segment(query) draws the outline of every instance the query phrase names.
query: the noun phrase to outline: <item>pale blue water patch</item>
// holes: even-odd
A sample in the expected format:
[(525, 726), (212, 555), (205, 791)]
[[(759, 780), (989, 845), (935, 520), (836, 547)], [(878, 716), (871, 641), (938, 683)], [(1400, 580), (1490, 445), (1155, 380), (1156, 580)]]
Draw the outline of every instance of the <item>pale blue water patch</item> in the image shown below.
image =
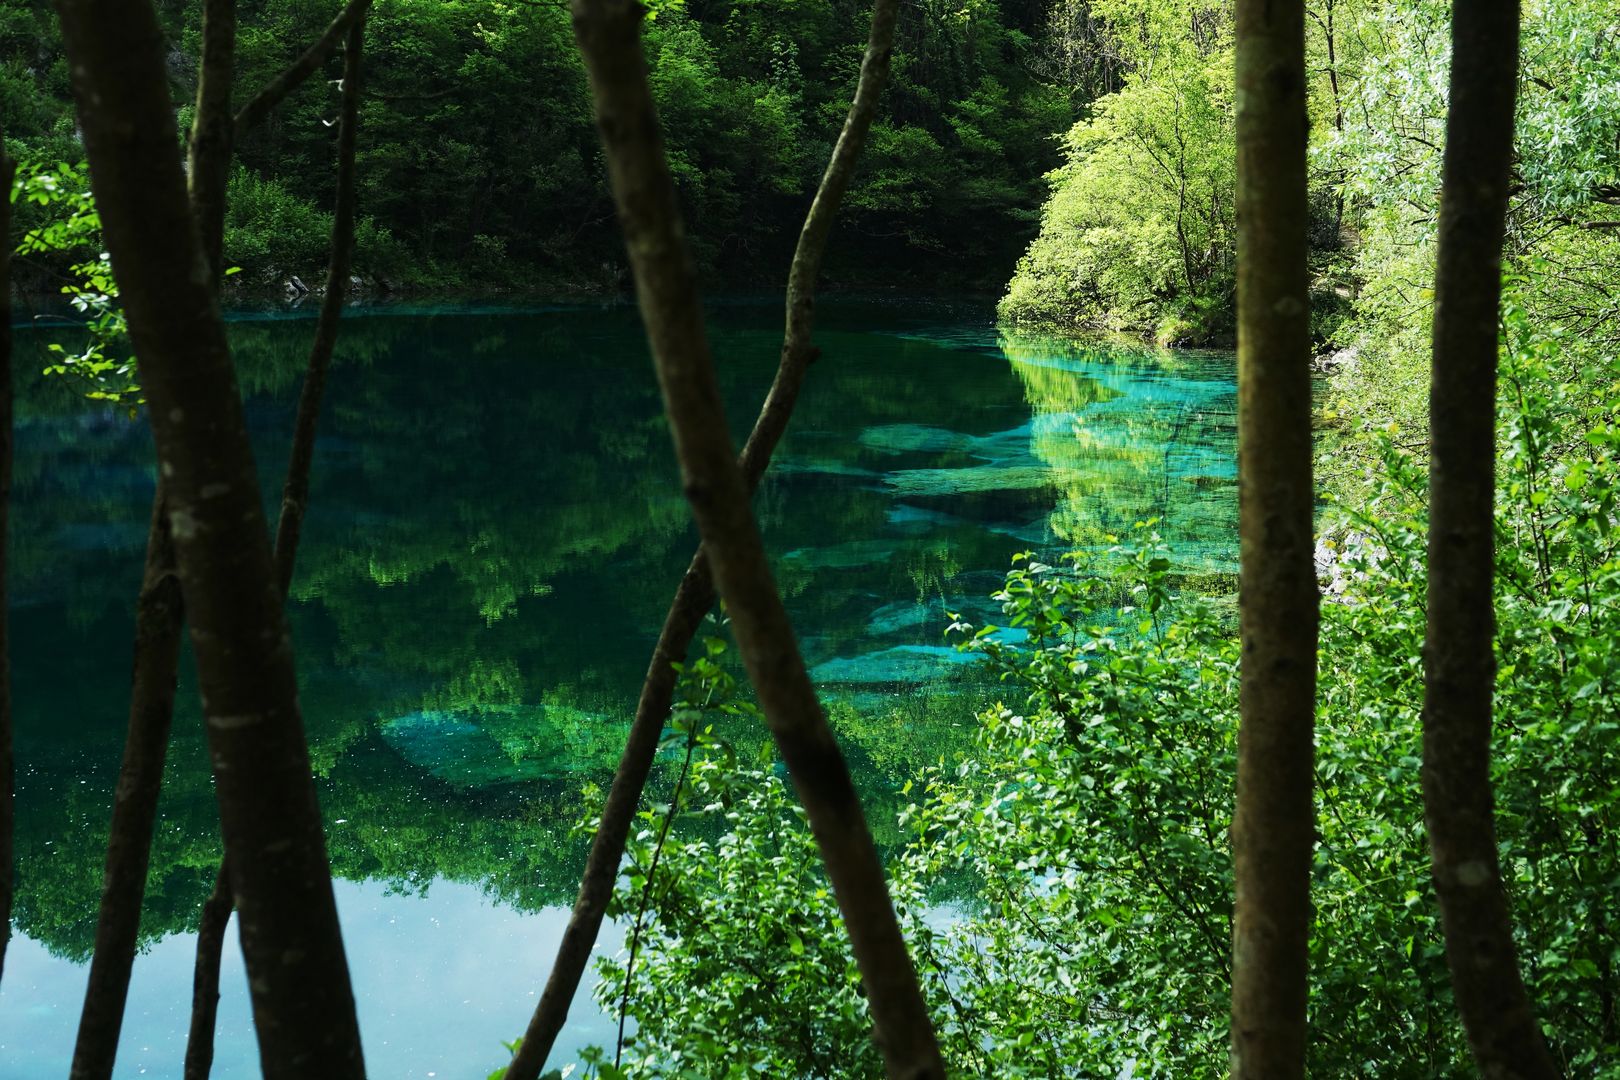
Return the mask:
[[(564, 910), (525, 913), (493, 901), (474, 885), (442, 881), (405, 893), (380, 882), (338, 881), (335, 890), (360, 1020), (368, 1075), (401, 1080), (483, 1077), (508, 1058), (502, 1044), (522, 1033), (538, 993), (535, 958), (551, 956), (567, 922)], [(83, 977), (64, 978), (62, 961), (27, 936), (11, 940), (0, 996), (0, 1075), (7, 1080), (61, 1080), (69, 1071)], [(152, 943), (135, 962), (114, 1077), (179, 1077), (184, 1059), (195, 948), (194, 934), (172, 934)], [(240, 948), (233, 932), (223, 954), (213, 1078), (245, 1080), (261, 1076)], [(585, 1045), (612, 1045), (616, 1026), (589, 999), (599, 979), (589, 971), (558, 1041), (561, 1060), (571, 1060)], [(624, 930), (610, 920), (604, 927), (595, 952), (612, 957), (622, 947)]]

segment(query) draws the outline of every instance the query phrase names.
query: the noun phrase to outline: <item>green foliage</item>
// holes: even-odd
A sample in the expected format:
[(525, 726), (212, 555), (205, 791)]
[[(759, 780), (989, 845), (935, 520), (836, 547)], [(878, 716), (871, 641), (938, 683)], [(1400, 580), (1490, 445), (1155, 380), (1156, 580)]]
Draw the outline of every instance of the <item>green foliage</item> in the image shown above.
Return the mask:
[(132, 408), (142, 401), (122, 310), (116, 302), (118, 292), (108, 254), (101, 250), (100, 220), (92, 200), (86, 168), (61, 162), (51, 166), (20, 165), (8, 196), (19, 209), (23, 233), (14, 250), (20, 259), (42, 261), (66, 281), (58, 288), (79, 318), (79, 343), (75, 348), (53, 341), (44, 346), (53, 359), (44, 369), (45, 375), (71, 377), (88, 399)]
[[(624, 1040), (626, 1071), (635, 1076), (750, 1077), (758, 1074), (836, 1076), (846, 1069), (869, 1073), (879, 1065), (866, 1031), (859, 975), (846, 953), (838, 912), (820, 872), (819, 856), (807, 823), (780, 776), (766, 768), (740, 767), (730, 745), (716, 738), (705, 718), (711, 711), (759, 719), (756, 708), (737, 698), (737, 682), (724, 665), (725, 642), (711, 637), (702, 655), (683, 667), (670, 742), (684, 746), (686, 761), (669, 804), (644, 811), (610, 913), (631, 923), (630, 954), (624, 966), (604, 961), (597, 996), (604, 1008), (627, 1011), (636, 1018), (636, 1032)], [(679, 814), (699, 836), (672, 843), (670, 829)], [(761, 979), (770, 982), (771, 992), (760, 993)]]
[[(627, 1039), (626, 1065), (634, 1076), (707, 1077), (876, 1075), (880, 1067), (870, 1040), (860, 984), (808, 825), (782, 778), (771, 770), (727, 768), (720, 760), (706, 759), (694, 764), (691, 782), (692, 817), (683, 826), (699, 833), (665, 849), (655, 877), (649, 880), (651, 830), (644, 830), (633, 849), (616, 909), (627, 915), (644, 888), (652, 888), (655, 918), (642, 943), (630, 1004), (637, 1031)], [(626, 968), (605, 962), (599, 1001), (616, 1010), (625, 991)]]
[(240, 167), (232, 172), (228, 186), (224, 244), (225, 261), (270, 278), (321, 266), (326, 258), (330, 237), (330, 215), (288, 191), (282, 184)]
[[(564, 5), (495, 0), (394, 0), (369, 12), (358, 160), (359, 239), (355, 272), (392, 286), (496, 289), (528, 286), (600, 287), (624, 283), (623, 260), (582, 68)], [(1058, 32), (1028, 0), (932, 0), (908, 6), (900, 21), (891, 81), (840, 227), (868, 242), (833, 244), (827, 274), (837, 280), (938, 282), (943, 264), (957, 284), (998, 287), (1035, 229), (1044, 173), (1059, 161), (1052, 135), (1073, 123), (1075, 99), (1052, 60)], [(870, 5), (803, 4), (795, 0), (672, 0), (656, 5), (645, 38), (653, 86), (691, 236), (704, 269), (727, 281), (784, 277), (797, 230), (848, 108), (869, 26)], [(238, 143), (228, 252), (254, 285), (288, 273), (318, 276), (324, 259), (324, 220), (333, 201), (337, 57)], [(10, 5), (0, 22), (0, 96), (14, 155), (24, 160), (78, 160), (65, 58), (48, 4)], [(246, 101), (319, 34), (333, 14), (329, 0), (282, 0), (244, 8), (238, 17), (235, 100)], [(195, 94), (201, 3), (190, 0), (160, 10), (175, 45), (176, 120), (187, 120)]]
[(913, 940), (940, 1010), (950, 1054), (962, 1072), (996, 1076), (1115, 1075), (1134, 1059), (1144, 1075), (1211, 1076), (1222, 1074), (1229, 912), (1226, 830), (1235, 748), (1222, 704), (1236, 700), (1236, 650), (1216, 609), (1198, 600), (1172, 613), (1169, 552), (1145, 531), (1141, 548), (1075, 559), (1063, 570), (1022, 556), (998, 596), (1009, 626), (1028, 633), (1026, 642), (1009, 645), (995, 627), (952, 626), (1002, 677), (1008, 696), (984, 712), (978, 748), (953, 771), (929, 775), (927, 797), (910, 815), (917, 839), (899, 872), (913, 904), (925, 902), (924, 884), (964, 870), (976, 884), (976, 901), (956, 918), (918, 926)]
[(1197, 343), (1229, 333), (1235, 234), (1233, 211), (1234, 149), (1231, 28), (1228, 14), (1179, 0), (1152, 4), (1123, 1), (1091, 5), (1134, 72), (1121, 89), (1098, 100), (1066, 139), (1066, 163), (1047, 177), (1053, 189), (1043, 215), (1041, 233), (1022, 258), (1000, 307), (1004, 319), (1096, 330), (1153, 330), (1163, 344)]
[[(1379, 428), (1393, 423), (1411, 440), (1420, 441), (1426, 429), (1427, 353), (1431, 325), (1433, 264), (1449, 61), (1449, 7), (1432, 3), (1396, 3), (1385, 0), (1342, 11), (1344, 38), (1374, 43), (1344, 67), (1345, 125), (1317, 146), (1318, 166), (1341, 178), (1351, 243), (1345, 272), (1355, 284), (1352, 317), (1336, 329), (1334, 343), (1356, 349), (1360, 361), (1334, 384), (1333, 413)], [(1620, 229), (1586, 227), (1620, 216), (1620, 25), (1604, 0), (1525, 6), (1512, 194), (1504, 256), (1509, 277), (1523, 281), (1519, 302), (1532, 325), (1560, 325), (1598, 349), (1620, 349), (1620, 323), (1614, 271), (1620, 251)], [(1368, 458), (1351, 443), (1342, 461), (1360, 467)]]

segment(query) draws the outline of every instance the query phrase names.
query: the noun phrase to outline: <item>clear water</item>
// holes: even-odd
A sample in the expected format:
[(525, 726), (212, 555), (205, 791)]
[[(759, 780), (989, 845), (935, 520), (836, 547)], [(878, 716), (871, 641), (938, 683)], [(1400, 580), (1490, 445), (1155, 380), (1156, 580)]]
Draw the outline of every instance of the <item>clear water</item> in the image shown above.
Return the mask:
[[(346, 322), (318, 446), (313, 500), (290, 607), (302, 692), (371, 1072), (387, 1077), (484, 1076), (525, 1024), (571, 901), (585, 849), (569, 828), (589, 811), (580, 788), (609, 776), (665, 606), (694, 545), (635, 311), (625, 306), (464, 307), (380, 310)], [(903, 301), (830, 300), (820, 313), (819, 360), (756, 507), (812, 671), (842, 731), (881, 840), (893, 840), (900, 782), (962, 742), (987, 691), (942, 637), (948, 610), (985, 622), (1012, 553), (1100, 546), (1154, 516), (1189, 574), (1235, 571), (1234, 380), (1230, 355), (1151, 353), (998, 333), (983, 307)], [(90, 406), (53, 381), (32, 380), (21, 391), (11, 575), (19, 813), (16, 931), (0, 996), (0, 1077), (21, 1080), (65, 1075), (93, 932), (106, 826), (126, 715), (131, 623), (151, 490), (149, 436), (140, 422)], [(187, 1017), (194, 916), (213, 879), (219, 848), (201, 727), (188, 683), (181, 695), (119, 1075), (178, 1075)], [(300, 317), (240, 318), (232, 333), (268, 498), (278, 484), (311, 323)], [(712, 329), (735, 434), (744, 433), (776, 363), (781, 317), (774, 301), (714, 304)], [(258, 1075), (244, 982), (233, 940), (227, 960), (215, 1076)], [(608, 1021), (582, 1000), (564, 1048), (612, 1039)], [(24, 336), (19, 367), (28, 372), (34, 344)]]

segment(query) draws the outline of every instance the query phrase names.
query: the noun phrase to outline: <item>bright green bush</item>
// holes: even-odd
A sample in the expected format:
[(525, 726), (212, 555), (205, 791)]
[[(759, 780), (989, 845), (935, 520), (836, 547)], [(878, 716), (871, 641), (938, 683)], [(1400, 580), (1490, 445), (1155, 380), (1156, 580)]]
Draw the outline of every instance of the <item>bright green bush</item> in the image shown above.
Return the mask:
[(1093, 7), (1102, 19), (1127, 28), (1117, 44), (1135, 70), (1118, 91), (1100, 99), (1066, 137), (1066, 163), (1047, 177), (1053, 192), (1043, 212), (1041, 231), (1022, 258), (999, 308), (1008, 321), (1056, 324), (1073, 328), (1154, 332), (1165, 344), (1203, 342), (1229, 332), (1235, 232), (1231, 26), (1225, 13), (1202, 19), (1194, 3), (1146, 4), (1117, 0)]

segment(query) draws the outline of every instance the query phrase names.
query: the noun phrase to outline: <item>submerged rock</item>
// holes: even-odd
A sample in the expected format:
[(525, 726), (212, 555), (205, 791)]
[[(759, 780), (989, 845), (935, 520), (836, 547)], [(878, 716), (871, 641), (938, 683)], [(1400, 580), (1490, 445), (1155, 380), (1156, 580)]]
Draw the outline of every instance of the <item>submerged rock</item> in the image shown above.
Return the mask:
[[(889, 684), (920, 685), (958, 676), (979, 660), (974, 654), (962, 652), (949, 645), (901, 645), (854, 657), (836, 658), (817, 665), (810, 673), (816, 684), (832, 684), (870, 686)], [(997, 639), (1010, 644), (1024, 641), (1028, 635), (1019, 629), (1002, 629), (993, 636)]]
[(595, 766), (605, 751), (611, 754), (613, 723), (605, 716), (559, 705), (481, 705), (455, 710), (427, 709), (384, 720), (379, 727), (384, 741), (409, 763), (454, 786), (469, 789), (560, 777), (578, 769)]

